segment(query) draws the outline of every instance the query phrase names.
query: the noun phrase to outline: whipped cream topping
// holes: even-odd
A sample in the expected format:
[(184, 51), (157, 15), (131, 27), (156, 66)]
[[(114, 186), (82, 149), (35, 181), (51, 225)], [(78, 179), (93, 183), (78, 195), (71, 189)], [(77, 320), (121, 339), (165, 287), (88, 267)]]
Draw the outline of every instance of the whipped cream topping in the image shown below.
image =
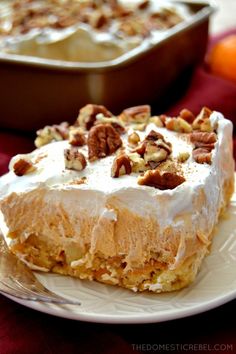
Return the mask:
[[(111, 168), (115, 155), (109, 156), (91, 163), (88, 161), (86, 168), (80, 172), (71, 170), (65, 169), (64, 156), (63, 152), (69, 145), (68, 141), (53, 142), (38, 149), (27, 155), (17, 155), (11, 160), (8, 173), (0, 178), (0, 200), (13, 193), (25, 193), (40, 188), (56, 191), (67, 190), (78, 190), (87, 192), (80, 194), (84, 201), (80, 203), (84, 209), (90, 210), (92, 214), (97, 214), (115, 221), (116, 217), (114, 212), (106, 209), (106, 203), (109, 198), (115, 197), (124, 206), (133, 212), (144, 217), (154, 216), (158, 221), (161, 227), (165, 228), (174, 223), (176, 228), (181, 227), (181, 223), (174, 218), (184, 212), (190, 212), (194, 210), (194, 202), (200, 190), (204, 189), (208, 204), (201, 212), (207, 215), (213, 226), (217, 215), (216, 210), (219, 200), (222, 196), (220, 190), (225, 180), (231, 177), (228, 174), (234, 172), (230, 169), (225, 165), (233, 166), (229, 144), (232, 134), (232, 123), (224, 118), (220, 113), (214, 112), (211, 116), (211, 121), (218, 124), (218, 139), (212, 152), (212, 164), (198, 164), (191, 158), (193, 146), (184, 134), (175, 133), (164, 128), (158, 128), (153, 124), (149, 124), (145, 132), (139, 132), (141, 140), (152, 130), (160, 132), (172, 145), (172, 157), (176, 159), (180, 152), (190, 152), (190, 158), (181, 165), (186, 182), (171, 190), (161, 190), (147, 186), (142, 186), (137, 184), (138, 173), (134, 173), (116, 178), (111, 178)], [(15, 162), (23, 156), (32, 161), (38, 160), (36, 171), (20, 177), (16, 176), (12, 169)], [(163, 208), (159, 201), (161, 195), (168, 208)], [(78, 149), (87, 156), (87, 145)], [(86, 176), (86, 182), (81, 184), (73, 183)], [(197, 212), (192, 215), (193, 222), (199, 222)], [(100, 199), (98, 207), (94, 207), (94, 201)], [(127, 139), (127, 134), (122, 136), (125, 145)], [(58, 198), (63, 198), (59, 193)], [(57, 193), (53, 193), (55, 199)], [(71, 203), (76, 202), (74, 199)]]
[[(120, 38), (117, 36), (120, 20), (114, 19), (108, 29), (101, 29), (97, 30), (86, 23), (77, 23), (62, 29), (56, 29), (48, 27), (40, 29), (36, 27), (25, 33), (18, 33), (11, 35), (1, 35), (1, 33), (8, 32), (12, 25), (11, 20), (12, 13), (10, 1), (2, 1), (0, 5), (0, 50), (4, 52), (18, 54), (61, 60), (88, 62), (103, 61), (114, 59), (124, 54), (138, 46), (147, 47), (161, 39), (169, 29), (152, 30), (149, 36), (145, 40), (141, 35), (125, 36), (125, 38)], [(156, 13), (163, 9), (169, 9), (173, 10), (185, 21), (192, 17), (189, 8), (185, 5), (165, 0), (156, 1), (150, 0), (150, 6), (145, 11), (146, 14)], [(133, 10), (136, 9), (138, 4), (142, 3), (142, 0), (118, 1), (126, 8)], [(135, 10), (135, 13), (143, 13), (144, 11)]]

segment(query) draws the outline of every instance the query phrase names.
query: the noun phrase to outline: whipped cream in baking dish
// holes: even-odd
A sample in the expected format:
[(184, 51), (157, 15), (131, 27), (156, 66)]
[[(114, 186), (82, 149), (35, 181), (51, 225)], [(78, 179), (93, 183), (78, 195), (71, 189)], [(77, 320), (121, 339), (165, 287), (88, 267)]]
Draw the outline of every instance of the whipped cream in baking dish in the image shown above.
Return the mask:
[[(10, 163), (10, 172), (0, 179), (0, 200), (13, 193), (26, 193), (41, 187), (51, 191), (50, 198), (54, 198), (54, 202), (64, 197), (56, 191), (73, 190), (81, 191), (80, 196), (81, 206), (93, 215), (101, 215), (105, 218), (116, 219), (115, 211), (107, 210), (106, 206), (108, 199), (115, 197), (124, 206), (133, 212), (144, 217), (155, 216), (163, 229), (171, 224), (178, 227), (177, 216), (185, 212), (192, 212), (195, 207), (195, 201), (200, 191), (204, 190), (207, 201), (206, 209), (200, 212), (207, 214), (211, 225), (215, 223), (214, 219), (217, 215), (216, 208), (221, 197), (219, 185), (229, 178), (229, 173), (234, 173), (227, 167), (233, 163), (229, 157), (231, 153), (231, 146), (226, 142), (230, 140), (232, 135), (232, 123), (224, 118), (219, 112), (213, 112), (210, 118), (213, 125), (218, 126), (217, 131), (218, 139), (212, 152), (212, 164), (198, 163), (192, 157), (193, 144), (185, 138), (185, 134), (181, 134), (158, 127), (152, 123), (148, 125), (145, 131), (139, 133), (141, 141), (150, 131), (154, 130), (162, 134), (166, 140), (172, 144), (172, 158), (176, 160), (180, 153), (189, 153), (189, 159), (181, 165), (185, 182), (173, 189), (162, 190), (148, 186), (137, 184), (138, 173), (133, 173), (115, 178), (111, 178), (111, 170), (114, 159), (114, 155), (99, 159), (93, 162), (87, 162), (86, 168), (81, 171), (76, 171), (65, 168), (64, 156), (63, 151), (70, 146), (68, 141), (57, 141), (43, 146), (29, 154), (15, 156)], [(25, 158), (31, 161), (38, 161), (36, 171), (19, 177), (13, 171), (14, 164), (21, 158)], [(66, 208), (70, 211), (78, 196), (71, 195), (70, 201), (66, 201)], [(78, 149), (87, 157), (88, 153), (87, 146), (83, 146)], [(192, 223), (198, 222), (198, 214), (192, 214)], [(125, 146), (129, 132), (122, 137)], [(77, 180), (83, 181), (86, 177), (86, 182), (76, 183)]]
[(36, 0), (30, 2), (23, 0), (21, 1), (1, 1), (0, 6), (0, 51), (9, 53), (53, 59), (73, 61), (92, 62), (110, 60), (116, 58), (138, 46), (147, 46), (163, 37), (168, 29), (188, 19), (191, 15), (190, 11), (186, 5), (165, 0), (158, 1), (152, 0), (141, 0), (127, 1), (121, 0), (99, 1), (95, 0), (65, 1), (59, 0), (55, 1), (49, 0), (40, 1)]

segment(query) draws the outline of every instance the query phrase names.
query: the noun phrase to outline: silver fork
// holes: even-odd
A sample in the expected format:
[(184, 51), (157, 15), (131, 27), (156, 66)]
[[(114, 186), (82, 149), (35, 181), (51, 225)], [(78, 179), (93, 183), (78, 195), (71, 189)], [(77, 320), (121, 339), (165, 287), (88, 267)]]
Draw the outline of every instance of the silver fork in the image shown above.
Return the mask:
[(0, 293), (8, 295), (25, 300), (37, 301), (50, 303), (61, 304), (68, 304), (79, 305), (82, 304), (78, 301), (70, 300), (58, 295), (44, 287), (37, 279), (29, 268), (10, 251), (3, 236), (0, 231)]

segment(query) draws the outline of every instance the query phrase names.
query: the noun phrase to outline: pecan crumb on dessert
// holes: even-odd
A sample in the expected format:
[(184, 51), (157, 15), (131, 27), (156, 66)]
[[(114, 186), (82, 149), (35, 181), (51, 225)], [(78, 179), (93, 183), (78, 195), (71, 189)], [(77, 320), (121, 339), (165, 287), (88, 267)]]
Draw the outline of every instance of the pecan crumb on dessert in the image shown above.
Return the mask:
[(73, 180), (67, 184), (74, 185), (78, 185), (85, 184), (87, 182), (87, 178), (85, 177), (84, 177), (77, 179)]
[(128, 108), (123, 111), (119, 117), (123, 122), (130, 123), (146, 123), (147, 121), (150, 117), (151, 110), (149, 105), (140, 105), (142, 106), (137, 106)]
[(194, 130), (199, 130), (202, 132), (211, 132), (214, 130), (211, 124), (210, 117), (212, 112), (209, 108), (205, 107), (204, 106), (199, 114), (195, 119), (192, 124)]
[(105, 157), (114, 153), (118, 148), (122, 146), (122, 141), (119, 134), (116, 131), (110, 124), (100, 124), (91, 128), (88, 135), (88, 140), (87, 142), (88, 146), (89, 160), (92, 161)]
[(49, 143), (53, 141), (59, 141), (64, 140), (68, 138), (69, 130), (69, 124), (66, 122), (62, 122), (62, 123), (58, 125), (46, 126), (42, 129), (41, 129), (36, 132), (37, 136), (35, 140), (35, 146), (38, 148)]
[(86, 166), (87, 165), (86, 161), (85, 156), (74, 147), (70, 147), (72, 148), (66, 149), (65, 148), (64, 152), (65, 168), (74, 170), (79, 171), (83, 170)]
[(36, 167), (29, 161), (25, 159), (21, 158), (19, 160), (14, 163), (13, 168), (14, 173), (18, 176), (22, 176), (33, 172), (36, 170)]
[(185, 178), (181, 175), (176, 167), (173, 163), (169, 162), (165, 163), (165, 162), (159, 166), (154, 170), (149, 170), (145, 172), (143, 176), (139, 176), (138, 179), (138, 184), (142, 185), (146, 185), (163, 190), (169, 189), (173, 189), (175, 188), (184, 182), (185, 182)]
[(83, 129), (79, 127), (76, 127), (72, 126), (69, 131), (69, 143), (74, 146), (82, 146), (86, 144), (86, 140)]
[(131, 162), (128, 156), (124, 154), (119, 156), (118, 156), (114, 159), (112, 167), (111, 176), (116, 178), (122, 175), (129, 174), (132, 172)]

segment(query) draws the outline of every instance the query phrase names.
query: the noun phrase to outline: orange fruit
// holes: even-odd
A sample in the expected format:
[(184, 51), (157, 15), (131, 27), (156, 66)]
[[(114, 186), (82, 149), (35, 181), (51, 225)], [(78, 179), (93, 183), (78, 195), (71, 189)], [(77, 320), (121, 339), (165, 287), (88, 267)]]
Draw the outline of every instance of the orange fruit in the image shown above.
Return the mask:
[(236, 35), (231, 35), (224, 38), (215, 44), (207, 57), (207, 61), (211, 72), (216, 75), (220, 76), (224, 78), (232, 80), (236, 82)]

